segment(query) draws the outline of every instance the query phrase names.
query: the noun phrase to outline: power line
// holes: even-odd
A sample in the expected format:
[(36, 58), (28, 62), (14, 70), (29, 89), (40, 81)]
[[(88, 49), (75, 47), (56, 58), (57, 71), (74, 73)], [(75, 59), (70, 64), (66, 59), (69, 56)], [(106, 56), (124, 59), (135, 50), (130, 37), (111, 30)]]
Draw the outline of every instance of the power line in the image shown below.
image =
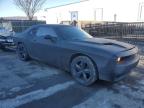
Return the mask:
[(73, 4), (75, 4), (88, 1), (90, 0), (80, 0), (80, 1), (69, 3), (61, 5), (55, 6), (50, 7), (45, 9), (45, 10), (55, 8), (65, 6)]

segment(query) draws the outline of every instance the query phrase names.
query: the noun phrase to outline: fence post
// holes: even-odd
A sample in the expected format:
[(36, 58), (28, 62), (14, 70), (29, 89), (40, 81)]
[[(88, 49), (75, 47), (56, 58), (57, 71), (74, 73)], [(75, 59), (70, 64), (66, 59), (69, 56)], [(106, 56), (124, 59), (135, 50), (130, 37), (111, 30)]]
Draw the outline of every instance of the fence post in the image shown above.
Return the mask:
[(120, 32), (119, 30), (120, 34), (119, 32), (120, 35), (120, 39), (124, 38), (123, 37), (123, 23), (120, 23)]

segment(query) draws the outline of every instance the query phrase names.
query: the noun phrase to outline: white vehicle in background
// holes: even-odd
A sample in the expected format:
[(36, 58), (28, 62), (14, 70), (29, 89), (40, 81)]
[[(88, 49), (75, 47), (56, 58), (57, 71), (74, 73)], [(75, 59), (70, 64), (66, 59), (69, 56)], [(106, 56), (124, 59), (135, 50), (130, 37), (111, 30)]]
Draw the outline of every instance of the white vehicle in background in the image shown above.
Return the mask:
[(11, 36), (12, 34), (12, 32), (8, 30), (3, 27), (0, 27), (0, 36)]
[(15, 33), (12, 31), (10, 31), (4, 28), (5, 27), (0, 27), (0, 48), (3, 49), (4, 49), (8, 46), (14, 45), (13, 44), (13, 38), (12, 37)]

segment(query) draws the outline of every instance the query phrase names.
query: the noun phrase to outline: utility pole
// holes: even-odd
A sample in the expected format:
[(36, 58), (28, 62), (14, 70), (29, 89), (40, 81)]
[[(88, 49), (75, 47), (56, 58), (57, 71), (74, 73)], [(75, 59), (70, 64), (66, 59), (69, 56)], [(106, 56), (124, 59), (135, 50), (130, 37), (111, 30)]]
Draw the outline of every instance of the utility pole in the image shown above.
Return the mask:
[(98, 8), (94, 9), (94, 21), (100, 20), (103, 21), (103, 8)]
[(114, 14), (114, 22), (118, 21), (117, 20), (117, 14)]
[(142, 16), (144, 4), (143, 2), (141, 3), (139, 3), (139, 7), (138, 12), (137, 20), (140, 21), (142, 20)]

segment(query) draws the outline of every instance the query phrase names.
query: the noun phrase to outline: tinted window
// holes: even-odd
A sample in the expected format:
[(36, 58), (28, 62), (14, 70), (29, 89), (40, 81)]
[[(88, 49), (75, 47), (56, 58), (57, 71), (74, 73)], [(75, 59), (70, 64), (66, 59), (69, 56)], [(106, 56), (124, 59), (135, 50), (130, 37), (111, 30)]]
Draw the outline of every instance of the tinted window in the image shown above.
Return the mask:
[(67, 27), (60, 27), (56, 28), (57, 34), (61, 36), (65, 39), (68, 40), (75, 39), (79, 39), (92, 38), (92, 36), (87, 33), (86, 32), (82, 30), (77, 28), (78, 27), (65, 26)]
[(35, 36), (37, 32), (37, 28), (34, 28), (30, 30), (30, 34), (34, 36), (34, 34)]
[(39, 27), (37, 31), (36, 36), (47, 36), (45, 35), (57, 36), (55, 32), (52, 28), (46, 27)]

